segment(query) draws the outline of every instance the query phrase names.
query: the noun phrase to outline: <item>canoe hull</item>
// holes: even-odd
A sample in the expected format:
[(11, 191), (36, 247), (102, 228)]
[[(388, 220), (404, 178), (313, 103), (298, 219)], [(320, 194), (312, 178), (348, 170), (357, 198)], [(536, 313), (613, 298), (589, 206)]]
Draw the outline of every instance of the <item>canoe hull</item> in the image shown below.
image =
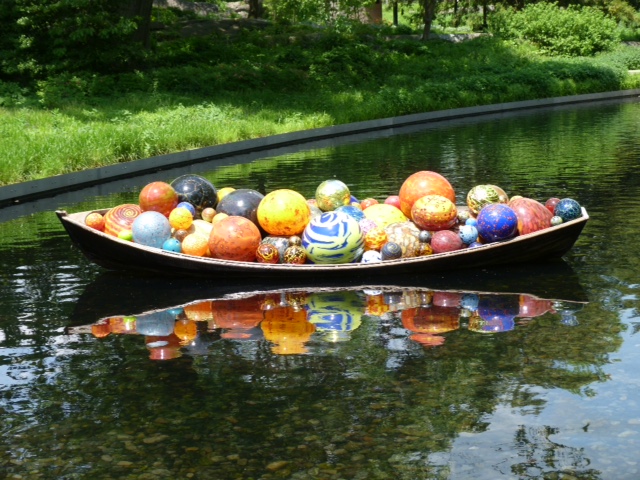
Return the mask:
[(64, 211), (55, 211), (72, 241), (90, 261), (106, 269), (174, 276), (238, 278), (304, 279), (311, 280), (330, 277), (337, 278), (360, 275), (368, 276), (419, 274), (543, 261), (561, 257), (573, 247), (588, 220), (587, 212), (583, 208), (583, 216), (564, 224), (502, 242), (440, 254), (366, 264), (312, 265), (263, 264), (255, 262), (239, 262), (186, 255), (143, 246), (107, 235), (85, 225), (83, 220), (89, 212), (69, 214)]

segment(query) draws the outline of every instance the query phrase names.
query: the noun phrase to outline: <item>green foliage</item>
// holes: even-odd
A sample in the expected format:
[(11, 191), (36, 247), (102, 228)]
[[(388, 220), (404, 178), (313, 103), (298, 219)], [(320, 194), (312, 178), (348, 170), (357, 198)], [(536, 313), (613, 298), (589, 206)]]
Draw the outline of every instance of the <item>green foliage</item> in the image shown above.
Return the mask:
[(640, 70), (640, 50), (639, 48), (622, 45), (614, 51), (602, 54), (598, 58), (602, 63), (611, 66), (615, 66), (621, 70)]
[(289, 22), (294, 23), (311, 22), (326, 25), (330, 25), (343, 23), (347, 19), (355, 19), (360, 9), (365, 6), (374, 2), (371, 0), (341, 0), (332, 2), (324, 0), (265, 0), (264, 3), (270, 18), (279, 22)]
[(551, 55), (572, 56), (590, 56), (597, 53), (614, 49), (620, 40), (616, 22), (600, 10), (594, 7), (570, 6), (566, 8), (561, 8), (555, 3), (542, 2), (528, 5), (518, 12), (512, 9), (501, 10), (492, 16), (490, 24), (490, 31), (506, 39), (515, 39), (528, 41), (534, 45), (543, 53)]
[(120, 71), (130, 67), (141, 56), (140, 48), (130, 40), (137, 27), (137, 22), (123, 14), (125, 8), (130, 2), (126, 0), (14, 0), (14, 7), (9, 23), (14, 26), (14, 34), (18, 35), (15, 49), (10, 56), (4, 50), (5, 60), (3, 67), (5, 74), (40, 77), (60, 72), (89, 70), (95, 72)]

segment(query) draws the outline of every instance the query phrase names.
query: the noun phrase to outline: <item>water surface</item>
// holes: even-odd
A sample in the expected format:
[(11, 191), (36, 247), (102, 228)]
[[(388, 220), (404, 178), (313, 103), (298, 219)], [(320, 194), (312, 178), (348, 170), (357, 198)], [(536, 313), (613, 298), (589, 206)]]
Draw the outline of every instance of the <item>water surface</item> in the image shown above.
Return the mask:
[[(151, 180), (148, 176), (0, 211), (0, 413), (0, 466), (10, 478), (287, 478), (299, 479), (452, 478), (639, 478), (640, 407), (637, 400), (639, 358), (638, 275), (640, 256), (634, 247), (639, 226), (640, 103), (627, 101), (540, 110), (512, 115), (463, 120), (342, 139), (267, 158), (198, 165), (191, 168), (217, 185), (266, 191), (290, 187), (310, 198), (321, 181), (335, 177), (347, 183), (358, 198), (395, 195), (406, 177), (417, 170), (436, 170), (450, 180), (461, 203), (471, 187), (485, 182), (501, 186), (507, 193), (539, 199), (573, 197), (588, 209), (591, 219), (573, 250), (560, 263), (378, 280), (379, 285), (313, 285), (281, 291), (278, 285), (232, 284), (222, 277), (204, 281), (111, 274), (89, 263), (68, 240), (52, 211), (57, 208), (78, 211), (136, 201), (138, 191)], [(178, 336), (164, 337), (162, 311), (181, 323)], [(147, 324), (146, 335), (126, 333), (131, 323)], [(153, 179), (169, 181), (182, 172), (156, 173)], [(91, 323), (108, 324), (109, 330), (92, 330)], [(495, 314), (494, 324), (479, 315)]]

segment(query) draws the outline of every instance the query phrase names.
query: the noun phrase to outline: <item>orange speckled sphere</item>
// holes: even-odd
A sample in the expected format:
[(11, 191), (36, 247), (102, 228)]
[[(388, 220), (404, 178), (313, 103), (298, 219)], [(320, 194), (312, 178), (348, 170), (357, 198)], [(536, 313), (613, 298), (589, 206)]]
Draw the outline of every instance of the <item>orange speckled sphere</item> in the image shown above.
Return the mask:
[(103, 215), (98, 212), (92, 212), (85, 217), (85, 224), (90, 227), (100, 231), (104, 231), (105, 224), (105, 220)]
[(181, 244), (182, 252), (186, 254), (200, 257), (205, 255), (207, 251), (208, 245), (208, 238), (204, 236), (197, 233), (193, 233), (187, 235), (183, 240)]
[(287, 189), (280, 189), (271, 192), (264, 197), (260, 202), (257, 209), (257, 218), (260, 225), (269, 235), (282, 236), (300, 235), (303, 232), (311, 217), (311, 210), (304, 197), (297, 192)]
[(457, 209), (454, 203), (447, 198), (440, 195), (428, 195), (420, 198), (415, 201), (411, 209), (411, 219), (422, 229), (432, 231), (445, 230), (451, 228), (457, 221)]
[(384, 228), (375, 227), (366, 233), (363, 239), (365, 251), (374, 250), (379, 252), (383, 245), (388, 242), (388, 237), (386, 232)]
[(432, 171), (420, 171), (413, 174), (406, 179), (401, 187), (399, 194), (401, 209), (404, 214), (409, 218), (411, 214), (411, 209), (416, 200), (427, 195), (440, 195), (448, 199), (455, 204), (455, 191), (449, 182), (444, 176)]
[(261, 235), (256, 225), (250, 220), (244, 217), (236, 216), (229, 216), (217, 222), (211, 232), (209, 239), (209, 249), (212, 257), (222, 259), (240, 261), (252, 262), (256, 260), (256, 250), (261, 241)]
[(176, 207), (179, 202), (178, 194), (172, 186), (165, 182), (157, 181), (146, 185), (139, 194), (139, 204), (143, 211), (155, 211), (161, 213), (168, 218), (172, 210)]

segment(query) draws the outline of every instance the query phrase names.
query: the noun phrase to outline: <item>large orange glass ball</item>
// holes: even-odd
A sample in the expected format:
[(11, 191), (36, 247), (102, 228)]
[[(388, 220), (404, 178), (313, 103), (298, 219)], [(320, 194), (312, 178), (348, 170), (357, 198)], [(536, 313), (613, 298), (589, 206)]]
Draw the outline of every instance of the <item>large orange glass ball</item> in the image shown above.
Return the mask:
[(457, 221), (457, 209), (454, 203), (448, 199), (440, 195), (427, 195), (416, 200), (411, 209), (411, 217), (415, 224), (422, 229), (432, 231), (445, 230), (451, 228)]
[(244, 217), (238, 216), (229, 216), (216, 223), (210, 234), (209, 241), (209, 249), (212, 257), (222, 259), (228, 260), (252, 262), (256, 260), (256, 250), (261, 241), (261, 235), (256, 225), (250, 220)]
[(411, 217), (411, 209), (416, 200), (427, 195), (440, 195), (448, 199), (455, 204), (455, 191), (449, 182), (444, 176), (432, 171), (419, 171), (409, 176), (404, 182), (399, 193), (401, 210), (407, 217)]
[(168, 218), (172, 210), (176, 207), (179, 202), (178, 194), (172, 186), (165, 182), (157, 181), (146, 185), (139, 194), (139, 205), (143, 211), (155, 211), (161, 213)]
[(121, 232), (131, 231), (132, 225), (134, 221), (142, 212), (140, 206), (133, 204), (123, 204), (112, 208), (104, 215), (104, 232), (117, 238)]
[(271, 235), (280, 236), (284, 236), (299, 235), (303, 232), (311, 217), (311, 210), (304, 197), (297, 192), (287, 189), (279, 189), (269, 193), (261, 200), (257, 210), (257, 218), (260, 225), (263, 229)]

